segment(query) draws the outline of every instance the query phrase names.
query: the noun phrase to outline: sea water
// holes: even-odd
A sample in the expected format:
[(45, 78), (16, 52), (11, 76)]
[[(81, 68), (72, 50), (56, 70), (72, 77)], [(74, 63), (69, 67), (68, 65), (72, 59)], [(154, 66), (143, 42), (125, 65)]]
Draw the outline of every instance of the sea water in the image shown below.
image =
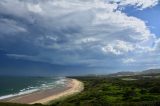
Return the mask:
[(12, 97), (21, 95), (31, 93), (39, 90), (48, 89), (54, 89), (52, 88), (58, 89), (60, 87), (65, 87), (67, 83), (67, 79), (64, 77), (16, 77), (4, 76), (0, 76), (0, 100)]

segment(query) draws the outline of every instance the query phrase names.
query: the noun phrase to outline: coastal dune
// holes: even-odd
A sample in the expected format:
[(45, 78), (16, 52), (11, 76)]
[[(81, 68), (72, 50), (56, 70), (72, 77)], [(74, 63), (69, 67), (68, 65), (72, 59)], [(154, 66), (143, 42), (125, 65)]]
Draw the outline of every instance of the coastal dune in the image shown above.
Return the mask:
[(75, 79), (67, 79), (68, 81), (68, 83), (66, 87), (64, 87), (57, 89), (53, 89), (55, 88), (51, 89), (43, 90), (35, 92), (29, 94), (16, 97), (6, 99), (5, 102), (21, 103), (28, 104), (33, 104), (37, 103), (46, 104), (50, 102), (51, 101), (53, 101), (59, 99), (63, 97), (63, 98), (80, 92), (84, 89), (83, 83)]

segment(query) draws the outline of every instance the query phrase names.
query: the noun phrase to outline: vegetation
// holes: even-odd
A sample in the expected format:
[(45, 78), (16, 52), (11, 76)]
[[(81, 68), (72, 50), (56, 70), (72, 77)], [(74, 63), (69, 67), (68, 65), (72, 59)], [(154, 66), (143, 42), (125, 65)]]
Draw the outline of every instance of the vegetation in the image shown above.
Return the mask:
[(142, 76), (119, 77), (107, 77), (103, 76), (93, 77), (76, 77), (76, 79), (78, 79), (84, 82), (85, 88), (83, 92), (78, 95), (76, 95), (65, 100), (54, 103), (52, 106), (160, 106), (160, 78), (156, 76)]
[(11, 103), (2, 103), (4, 102), (0, 103), (0, 106), (44, 106), (46, 105), (38, 104), (31, 105), (27, 104), (23, 104)]

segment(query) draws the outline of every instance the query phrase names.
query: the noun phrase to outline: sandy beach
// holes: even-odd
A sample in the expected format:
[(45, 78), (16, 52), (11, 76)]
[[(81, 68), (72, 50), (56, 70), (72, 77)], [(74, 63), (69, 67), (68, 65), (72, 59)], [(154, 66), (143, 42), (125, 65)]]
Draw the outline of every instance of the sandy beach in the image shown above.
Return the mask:
[(84, 87), (83, 88), (83, 83), (75, 79), (68, 79), (68, 83), (66, 87), (64, 87), (57, 89), (51, 89), (43, 90), (35, 92), (25, 95), (15, 97), (6, 99), (2, 101), (9, 102), (18, 103), (33, 104), (37, 103), (46, 104), (50, 102), (51, 101), (59, 99), (63, 97), (66, 97), (72, 95), (76, 93), (78, 93), (82, 91)]

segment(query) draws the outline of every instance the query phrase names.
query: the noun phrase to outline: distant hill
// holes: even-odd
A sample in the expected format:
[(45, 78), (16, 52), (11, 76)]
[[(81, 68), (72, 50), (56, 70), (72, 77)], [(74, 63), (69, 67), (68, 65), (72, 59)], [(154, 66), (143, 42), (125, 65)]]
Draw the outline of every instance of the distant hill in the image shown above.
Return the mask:
[(143, 75), (154, 74), (160, 74), (160, 69), (148, 69), (150, 70), (146, 70), (139, 72), (125, 71), (115, 73), (107, 75), (108, 76), (114, 77), (127, 76), (139, 75)]
[(142, 74), (155, 74), (160, 73), (160, 69), (148, 69), (150, 70), (145, 70), (139, 73)]
[(135, 72), (123, 71), (125, 72), (121, 71), (123, 72), (112, 73), (114, 74), (109, 74), (108, 76), (116, 77), (120, 76), (118, 77), (123, 76), (132, 76), (138, 74)]

